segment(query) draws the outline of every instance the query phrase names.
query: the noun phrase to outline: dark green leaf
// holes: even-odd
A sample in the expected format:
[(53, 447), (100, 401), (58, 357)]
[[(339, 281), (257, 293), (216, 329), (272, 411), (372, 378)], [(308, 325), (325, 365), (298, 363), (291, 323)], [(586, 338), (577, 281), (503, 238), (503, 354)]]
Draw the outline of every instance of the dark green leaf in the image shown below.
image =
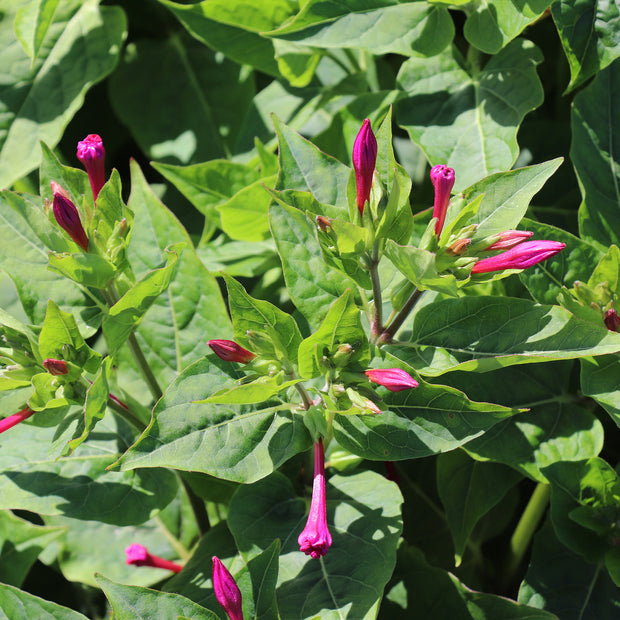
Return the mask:
[(38, 597), (8, 585), (0, 584), (0, 611), (5, 619), (22, 618), (37, 618), (37, 620), (88, 620), (87, 617), (66, 607), (42, 599)]
[(620, 355), (608, 355), (594, 358), (586, 358), (581, 361), (581, 388), (585, 396), (589, 396), (595, 399), (609, 414), (616, 424), (620, 427), (620, 388), (618, 384), (618, 374), (620, 370)]

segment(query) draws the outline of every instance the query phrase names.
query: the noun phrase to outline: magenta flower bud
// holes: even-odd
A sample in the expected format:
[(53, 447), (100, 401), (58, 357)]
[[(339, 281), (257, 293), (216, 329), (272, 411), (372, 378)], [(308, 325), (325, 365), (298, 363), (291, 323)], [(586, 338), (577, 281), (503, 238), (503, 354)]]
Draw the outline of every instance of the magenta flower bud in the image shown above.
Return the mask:
[(34, 411), (29, 408), (25, 408), (17, 413), (0, 420), (0, 434), (7, 430), (20, 423), (34, 414)]
[(66, 191), (52, 181), (53, 197), (53, 210), (56, 221), (69, 235), (73, 241), (81, 247), (84, 251), (88, 251), (89, 241), (81, 222), (79, 213), (76, 207), (68, 197)]
[(43, 361), (43, 367), (52, 375), (58, 376), (59, 375), (63, 375), (68, 373), (68, 368), (66, 362), (62, 360), (52, 359), (54, 358), (48, 358)]
[(96, 201), (99, 192), (105, 183), (105, 151), (102, 140), (98, 134), (90, 134), (83, 140), (77, 143), (77, 157), (86, 169), (95, 201)]
[(533, 232), (528, 231), (508, 230), (499, 234), (499, 239), (485, 249), (485, 251), (490, 251), (508, 249), (513, 247), (525, 240), (533, 236)]
[(212, 557), (213, 567), (213, 571), (212, 576), (215, 595), (218, 602), (228, 616), (230, 620), (243, 620), (242, 603), (242, 596), (239, 588), (231, 574), (216, 555)]
[(440, 236), (444, 223), (450, 198), (450, 194), (455, 182), (455, 171), (451, 168), (444, 165), (435, 165), (430, 172), (430, 177), (435, 191), (433, 211), (433, 217), (438, 219), (435, 225), (435, 231), (438, 238)]
[(604, 320), (605, 325), (609, 331), (617, 332), (620, 326), (620, 317), (615, 309), (612, 308), (605, 313)]
[(366, 202), (369, 201), (377, 155), (377, 143), (376, 138), (372, 130), (369, 119), (365, 119), (354, 143), (352, 159), (356, 179), (357, 199), (357, 207), (362, 217), (364, 208)]
[(395, 392), (418, 387), (418, 382), (409, 375), (406, 371), (396, 368), (390, 369), (369, 369), (364, 372), (371, 382), (376, 383), (385, 387), (390, 391)]
[(210, 340), (207, 344), (219, 358), (225, 361), (247, 364), (256, 357), (254, 353), (250, 352), (233, 341), (229, 340)]
[(327, 525), (324, 462), (324, 453), (322, 439), (314, 443), (314, 475), (312, 497), (310, 510), (305, 528), (298, 537), (298, 543), (301, 551), (315, 559), (324, 556), (332, 544), (332, 538)]
[(492, 272), (510, 269), (526, 269), (555, 255), (566, 247), (564, 243), (547, 240), (539, 240), (537, 241), (526, 241), (498, 255), (477, 261), (473, 266), (471, 273), (474, 274)]
[(140, 566), (146, 566), (170, 570), (176, 573), (180, 572), (183, 567), (178, 564), (155, 555), (150, 554), (146, 548), (140, 544), (134, 543), (125, 549), (126, 559), (126, 563), (129, 565)]

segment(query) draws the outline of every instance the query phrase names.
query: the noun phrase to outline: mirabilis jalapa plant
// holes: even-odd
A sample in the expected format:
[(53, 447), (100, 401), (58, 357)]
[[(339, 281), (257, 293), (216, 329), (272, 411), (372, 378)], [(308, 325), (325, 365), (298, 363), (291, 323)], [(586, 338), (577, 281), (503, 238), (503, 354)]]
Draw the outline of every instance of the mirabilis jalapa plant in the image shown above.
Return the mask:
[[(332, 609), (335, 592), (322, 587), (324, 578), (341, 575), (343, 553), (349, 558), (346, 578), (373, 586), (367, 590), (341, 585), (336, 597), (353, 603), (359, 618), (377, 604), (394, 568), (402, 526), (398, 485), (372, 471), (327, 477), (326, 468), (338, 465), (338, 453), (349, 459), (392, 462), (452, 451), (517, 412), (509, 407), (471, 400), (456, 388), (425, 380), (455, 369), (482, 371), (508, 365), (620, 351), (620, 338), (601, 324), (579, 318), (557, 306), (539, 306), (527, 300), (469, 294), (474, 285), (489, 284), (553, 257), (566, 246), (560, 241), (531, 239), (532, 232), (516, 230), (532, 197), (559, 162), (494, 175), (451, 197), (455, 171), (441, 164), (430, 170), (435, 196), (432, 212), (413, 217), (409, 202), (411, 181), (393, 156), (389, 113), (376, 135), (366, 119), (352, 149), (353, 170), (326, 155), (278, 121), (279, 169), (269, 218), (289, 292), (304, 320), (300, 321), (268, 301), (253, 298), (238, 281), (224, 273), (232, 326), (222, 309), (217, 286), (210, 287), (210, 311), (224, 328), (204, 335), (204, 348), (176, 373), (166, 373), (146, 347), (149, 336), (142, 323), (151, 307), (156, 311), (169, 288), (185, 289), (191, 272), (202, 268), (189, 238), (152, 193), (135, 162), (132, 166), (132, 194), (125, 205), (116, 171), (102, 184), (103, 142), (93, 134), (79, 144), (78, 155), (89, 174), (61, 165), (47, 148), (40, 178), (47, 209), (35, 209), (30, 198), (5, 192), (17, 216), (33, 218), (53, 276), (83, 294), (88, 303), (76, 316), (50, 298), (41, 325), (27, 325), (1, 311), (3, 389), (23, 390), (21, 411), (2, 420), (3, 442), (58, 425), (53, 447), (62, 445), (60, 467), (78, 448), (87, 455), (99, 439), (95, 426), (109, 424), (107, 409), (119, 418), (122, 449), (107, 460), (101, 474), (119, 482), (156, 477), (140, 501), (139, 516), (108, 512), (104, 522), (117, 525), (141, 524), (168, 505), (182, 488), (203, 536), (192, 557), (181, 565), (149, 554), (138, 540), (131, 550), (179, 573), (169, 582), (170, 591), (183, 595), (207, 557), (213, 559), (216, 598), (231, 618), (253, 613), (266, 574), (274, 602), (278, 569), (304, 575), (308, 585), (318, 591), (316, 608)], [(239, 484), (227, 507), (226, 525), (211, 527), (199, 490), (215, 478)], [(279, 467), (312, 447), (314, 458), (309, 514)], [(523, 321), (508, 347), (488, 352), (485, 343), (512, 321)], [(122, 371), (139, 371), (151, 398), (136, 398), (123, 384)], [(150, 218), (170, 242), (153, 254), (143, 235)], [(595, 533), (602, 555), (613, 547), (609, 518)], [(296, 250), (312, 263), (313, 291), (303, 284)], [(28, 491), (13, 491), (11, 508), (33, 508)], [(215, 554), (217, 530), (226, 539), (227, 569)], [(282, 617), (289, 617), (297, 602), (278, 590)], [(472, 331), (450, 333), (450, 325), (465, 320)], [(86, 341), (100, 330), (104, 340), (94, 349)], [(578, 343), (558, 336), (579, 331)], [(89, 519), (89, 513), (75, 510), (73, 519)], [(102, 577), (100, 584), (107, 593), (112, 583)], [(304, 156), (291, 157), (292, 145)]]

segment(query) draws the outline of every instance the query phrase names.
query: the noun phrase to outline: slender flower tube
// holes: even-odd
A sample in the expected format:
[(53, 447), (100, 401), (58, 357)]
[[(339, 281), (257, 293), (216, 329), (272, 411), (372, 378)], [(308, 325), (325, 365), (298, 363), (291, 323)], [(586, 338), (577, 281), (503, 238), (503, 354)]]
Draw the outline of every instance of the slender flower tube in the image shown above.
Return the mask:
[(620, 326), (620, 317), (615, 309), (612, 308), (605, 313), (604, 321), (605, 325), (609, 331), (617, 332)]
[(213, 585), (217, 601), (227, 614), (230, 620), (243, 620), (242, 603), (242, 596), (239, 588), (231, 574), (216, 555), (212, 557), (213, 567), (213, 574), (212, 572)]
[(396, 368), (389, 369), (374, 369), (366, 370), (365, 373), (371, 382), (376, 383), (385, 387), (390, 391), (395, 392), (418, 387), (418, 382), (409, 375), (406, 371)]
[(59, 375), (63, 375), (68, 373), (68, 368), (66, 362), (62, 360), (52, 359), (54, 358), (48, 358), (43, 361), (43, 367), (52, 375), (58, 376)]
[(377, 143), (376, 138), (372, 130), (369, 118), (365, 119), (354, 143), (352, 156), (352, 160), (356, 179), (357, 201), (357, 207), (362, 217), (364, 208), (366, 202), (369, 201), (377, 155)]
[(176, 573), (180, 572), (183, 567), (178, 564), (155, 555), (150, 554), (146, 548), (140, 544), (134, 543), (125, 549), (126, 559), (126, 564), (137, 566), (146, 566), (170, 570)]
[(450, 198), (450, 194), (455, 182), (455, 170), (445, 165), (435, 165), (430, 172), (430, 176), (435, 192), (433, 210), (433, 217), (438, 219), (435, 225), (435, 232), (438, 238), (440, 236), (444, 223)]
[(91, 134), (77, 144), (77, 157), (86, 169), (95, 201), (101, 189), (105, 183), (105, 151), (102, 140), (98, 134)]
[(523, 241), (533, 236), (533, 232), (529, 231), (508, 230), (501, 233), (498, 240), (484, 250), (487, 251), (492, 251), (496, 250), (509, 249), (519, 244)]
[(324, 556), (332, 544), (332, 538), (327, 526), (325, 485), (324, 452), (322, 438), (314, 444), (314, 472), (313, 489), (310, 510), (305, 528), (298, 537), (298, 542), (301, 551), (315, 559)]
[(89, 241), (81, 222), (79, 213), (76, 207), (69, 198), (65, 190), (56, 183), (52, 181), (53, 199), (53, 210), (56, 221), (69, 235), (73, 241), (79, 245), (85, 252), (88, 251)]
[(524, 242), (498, 255), (480, 260), (475, 263), (471, 272), (472, 274), (485, 273), (511, 269), (526, 269), (555, 255), (566, 247), (564, 243), (547, 240), (537, 240)]
[(25, 408), (17, 413), (0, 420), (0, 434), (23, 421), (33, 415), (34, 411), (29, 408)]
[(229, 340), (210, 340), (207, 344), (219, 358), (225, 361), (247, 364), (256, 357), (256, 355), (242, 347), (233, 341)]

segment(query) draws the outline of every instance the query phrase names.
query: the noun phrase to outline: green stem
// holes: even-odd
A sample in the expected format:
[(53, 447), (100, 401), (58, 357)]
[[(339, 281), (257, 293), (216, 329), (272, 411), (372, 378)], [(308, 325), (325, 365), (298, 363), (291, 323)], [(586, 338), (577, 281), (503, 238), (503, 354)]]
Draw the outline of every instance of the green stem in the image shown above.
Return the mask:
[(181, 473), (177, 472), (179, 478), (190, 503), (198, 528), (201, 537), (205, 535), (209, 530), (211, 526), (210, 522), (204, 501), (195, 493), (190, 484), (186, 481)]
[(391, 341), (398, 330), (407, 318), (417, 303), (423, 292), (419, 289), (415, 289), (409, 298), (391, 323), (382, 332), (378, 339), (378, 344), (388, 343)]
[(115, 413), (134, 427), (141, 433), (146, 429), (146, 425), (129, 410), (118, 403), (111, 398), (108, 398), (107, 406)]
[(547, 508), (550, 495), (550, 485), (543, 483), (538, 483), (517, 525), (510, 541), (510, 545), (503, 577), (504, 585), (509, 586), (513, 583), (524, 556), (530, 545), (533, 536)]
[(302, 400), (304, 410), (308, 410), (312, 405), (312, 399), (309, 394), (301, 382), (294, 385), (299, 394)]
[(376, 242), (373, 247), (373, 254), (369, 261), (369, 273), (372, 284), (374, 308), (374, 314), (371, 323), (371, 334), (374, 340), (378, 339), (381, 335), (383, 331), (382, 298), (381, 285), (378, 270), (379, 259), (378, 256), (379, 250)]

